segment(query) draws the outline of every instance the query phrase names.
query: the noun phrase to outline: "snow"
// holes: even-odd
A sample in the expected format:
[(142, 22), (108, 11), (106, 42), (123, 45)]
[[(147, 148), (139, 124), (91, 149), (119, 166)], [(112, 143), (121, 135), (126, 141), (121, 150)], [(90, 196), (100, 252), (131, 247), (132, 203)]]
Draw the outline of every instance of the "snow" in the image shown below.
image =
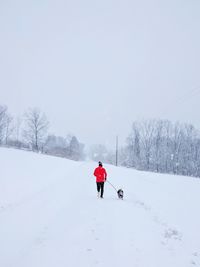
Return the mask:
[(0, 160), (1, 164), (0, 179), (0, 267), (93, 267), (123, 266), (130, 267), (179, 267), (200, 266), (200, 233), (199, 229), (200, 223), (199, 207), (200, 199), (200, 180), (195, 178), (151, 173), (108, 165), (104, 165), (107, 171), (109, 181), (118, 188), (122, 187), (124, 191), (124, 200), (119, 200), (113, 188), (107, 182), (105, 189), (104, 199), (97, 199), (95, 179), (92, 172), (96, 166), (96, 162), (76, 162), (64, 159), (29, 152), (10, 149), (0, 148)]

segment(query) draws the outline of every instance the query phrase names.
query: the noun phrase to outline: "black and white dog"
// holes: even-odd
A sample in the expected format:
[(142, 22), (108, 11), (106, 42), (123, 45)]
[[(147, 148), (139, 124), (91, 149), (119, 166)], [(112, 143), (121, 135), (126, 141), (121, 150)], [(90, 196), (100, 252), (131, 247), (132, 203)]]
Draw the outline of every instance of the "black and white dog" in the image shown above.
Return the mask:
[(123, 199), (124, 193), (122, 189), (119, 189), (117, 192), (119, 199)]

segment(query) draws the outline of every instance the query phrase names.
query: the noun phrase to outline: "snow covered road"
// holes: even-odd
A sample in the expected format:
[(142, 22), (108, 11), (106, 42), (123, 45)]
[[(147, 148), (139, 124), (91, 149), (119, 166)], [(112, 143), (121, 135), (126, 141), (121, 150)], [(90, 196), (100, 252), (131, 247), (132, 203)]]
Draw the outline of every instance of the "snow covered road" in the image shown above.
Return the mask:
[(109, 180), (117, 187), (123, 186), (125, 197), (123, 201), (117, 199), (116, 193), (110, 185), (105, 185), (105, 199), (97, 199), (95, 180), (92, 174), (96, 164), (92, 162), (74, 162), (69, 160), (9, 149), (0, 148), (1, 171), (0, 182), (0, 267), (7, 267), (100, 267), (117, 266), (136, 267), (181, 267), (200, 266), (200, 236), (199, 232), (200, 218), (198, 211), (198, 206), (200, 202), (200, 179), (168, 175), (162, 175), (138, 171), (106, 165)]

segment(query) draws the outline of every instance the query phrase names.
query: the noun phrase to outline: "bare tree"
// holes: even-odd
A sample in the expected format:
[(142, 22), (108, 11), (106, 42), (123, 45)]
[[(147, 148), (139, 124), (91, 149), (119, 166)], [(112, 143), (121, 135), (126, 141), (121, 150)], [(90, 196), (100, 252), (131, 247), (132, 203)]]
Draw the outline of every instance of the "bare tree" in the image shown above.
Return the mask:
[(0, 144), (2, 144), (5, 137), (6, 124), (6, 120), (8, 115), (7, 111), (7, 107), (5, 106), (1, 106), (0, 104)]
[(17, 117), (16, 122), (15, 120), (14, 135), (15, 142), (17, 147), (20, 148), (22, 144), (21, 139), (21, 132), (22, 122), (23, 122), (21, 117)]
[(134, 122), (132, 126), (132, 131), (130, 135), (127, 140), (128, 145), (129, 161), (129, 166), (131, 166), (137, 168), (139, 167), (140, 161), (141, 146), (140, 139), (140, 129), (141, 127), (138, 122)]
[(147, 170), (150, 170), (150, 166), (152, 157), (152, 152), (154, 144), (155, 136), (156, 125), (156, 121), (154, 120), (144, 120), (146, 121), (142, 121), (140, 124), (141, 140), (142, 150), (144, 153), (144, 160), (145, 168), (147, 168)]
[(43, 147), (45, 140), (47, 132), (49, 125), (49, 123), (44, 113), (40, 113), (42, 112), (38, 109), (36, 108), (30, 108), (25, 114), (25, 125), (24, 136), (26, 140), (31, 146), (32, 150), (39, 151)]
[(172, 156), (173, 168), (173, 172), (174, 174), (178, 174), (179, 172), (180, 158), (182, 142), (183, 135), (183, 131), (181, 126), (179, 122), (177, 122), (174, 127), (172, 139)]
[(85, 145), (81, 144), (75, 136), (73, 136), (70, 142), (69, 147), (69, 155), (70, 159), (76, 160), (76, 161), (80, 160), (84, 158), (84, 151), (83, 153), (84, 146)]
[(8, 114), (7, 115), (5, 121), (5, 144), (8, 145), (8, 142), (9, 138), (11, 135), (14, 129), (13, 124), (12, 126), (13, 118), (13, 117)]
[(155, 169), (158, 173), (160, 170), (160, 168), (162, 164), (161, 159), (162, 161), (162, 147), (161, 149), (163, 139), (163, 135), (164, 121), (160, 120), (159, 120), (155, 122), (156, 124), (155, 129), (155, 133), (154, 150), (153, 164), (155, 165)]

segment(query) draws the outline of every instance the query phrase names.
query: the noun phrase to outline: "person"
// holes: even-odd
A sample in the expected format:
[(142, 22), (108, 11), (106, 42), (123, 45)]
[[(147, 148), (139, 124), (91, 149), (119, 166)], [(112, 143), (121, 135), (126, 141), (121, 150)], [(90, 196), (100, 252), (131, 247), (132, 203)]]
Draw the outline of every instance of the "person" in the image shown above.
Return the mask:
[(107, 173), (106, 171), (104, 167), (103, 169), (103, 165), (102, 162), (99, 161), (99, 165), (94, 171), (94, 176), (96, 177), (97, 191), (97, 196), (103, 198), (104, 190), (104, 184), (107, 178)]

